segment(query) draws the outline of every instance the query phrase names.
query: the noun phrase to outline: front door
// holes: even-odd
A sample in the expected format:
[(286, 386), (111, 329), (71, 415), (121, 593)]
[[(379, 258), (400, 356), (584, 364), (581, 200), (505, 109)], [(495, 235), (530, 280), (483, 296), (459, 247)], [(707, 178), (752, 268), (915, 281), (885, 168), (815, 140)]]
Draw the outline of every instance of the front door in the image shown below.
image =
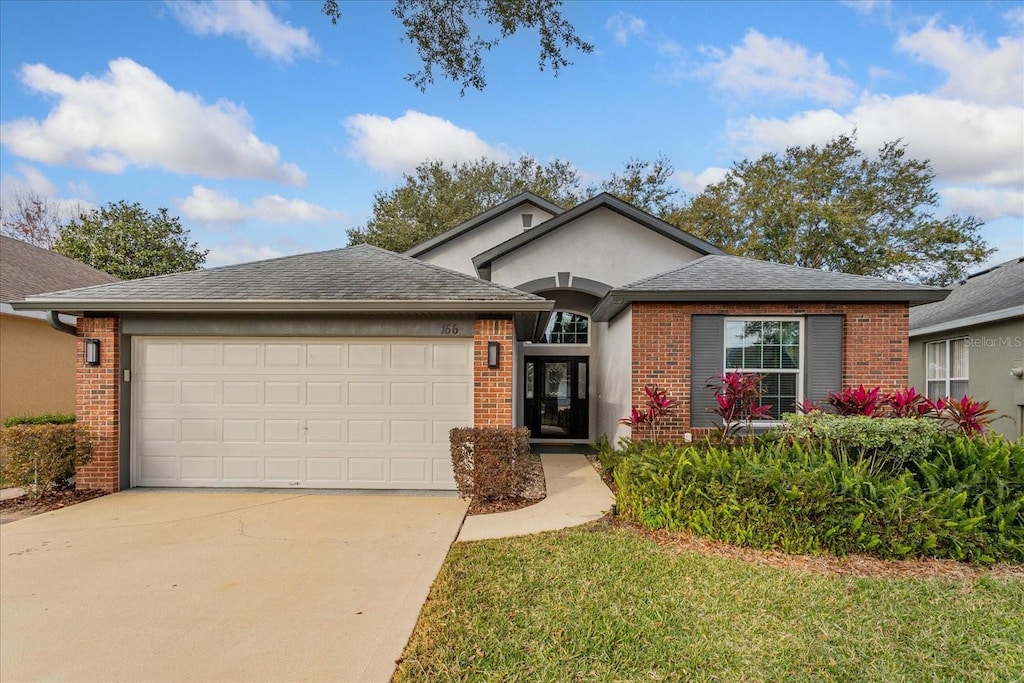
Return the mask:
[(587, 439), (589, 429), (588, 390), (589, 374), (587, 357), (557, 357), (529, 356), (525, 359), (524, 396), (524, 423), (534, 439)]

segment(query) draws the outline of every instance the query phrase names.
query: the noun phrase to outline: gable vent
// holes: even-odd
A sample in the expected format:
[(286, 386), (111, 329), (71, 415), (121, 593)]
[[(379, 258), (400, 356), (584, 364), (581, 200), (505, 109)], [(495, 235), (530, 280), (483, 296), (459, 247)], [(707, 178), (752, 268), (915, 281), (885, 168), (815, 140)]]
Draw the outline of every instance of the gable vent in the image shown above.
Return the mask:
[(533, 214), (529, 213), (524, 213), (521, 215), (522, 219), (522, 224), (524, 229), (529, 229), (532, 225)]

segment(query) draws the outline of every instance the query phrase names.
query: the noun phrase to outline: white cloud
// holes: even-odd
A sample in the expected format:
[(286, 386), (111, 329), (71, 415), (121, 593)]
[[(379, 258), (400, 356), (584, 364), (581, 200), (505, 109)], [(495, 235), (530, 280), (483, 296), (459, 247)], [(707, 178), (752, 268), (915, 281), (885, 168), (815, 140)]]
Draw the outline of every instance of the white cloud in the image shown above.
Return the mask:
[(940, 28), (935, 21), (930, 21), (925, 27), (915, 33), (900, 35), (895, 47), (913, 56), (916, 61), (935, 67), (948, 74), (948, 80), (938, 93), (953, 98), (962, 98), (975, 102), (996, 105), (1024, 105), (1024, 36), (1005, 36), (998, 38), (996, 47), (990, 47), (981, 35), (969, 36), (959, 27)]
[(177, 1), (164, 3), (182, 24), (196, 35), (234, 35), (242, 37), (253, 51), (279, 61), (290, 62), (297, 56), (309, 56), (318, 53), (318, 46), (306, 28), (296, 28), (276, 17), (262, 0), (215, 0), (207, 2)]
[[(99, 208), (87, 199), (84, 193), (78, 197), (62, 197), (56, 185), (38, 168), (24, 164), (15, 164), (17, 175), (7, 174), (0, 176), (0, 203), (4, 204), (12, 199), (17, 194), (36, 196), (46, 199), (61, 216), (70, 217), (76, 216), (81, 212)], [(73, 194), (78, 194), (82, 189), (71, 184), (70, 188)]]
[(1024, 6), (1015, 6), (1008, 10), (1002, 17), (1012, 26), (1019, 27), (1024, 26)]
[(744, 98), (762, 95), (795, 99), (804, 98), (834, 104), (843, 104), (853, 97), (854, 84), (848, 79), (833, 74), (828, 63), (822, 54), (811, 55), (806, 48), (780, 38), (770, 38), (755, 30), (749, 30), (740, 45), (734, 45), (726, 52), (716, 47), (703, 47), (702, 52), (710, 60), (693, 75), (711, 77), (717, 89)]
[(247, 241), (242, 243), (227, 245), (210, 246), (205, 265), (206, 268), (277, 258), (285, 255), (283, 252), (265, 245), (257, 245)]
[(509, 157), (506, 152), (480, 139), (475, 132), (457, 126), (449, 120), (408, 109), (402, 116), (395, 119), (373, 114), (357, 114), (344, 119), (344, 125), (352, 139), (350, 148), (352, 156), (364, 160), (371, 168), (393, 174), (412, 171), (419, 164), (429, 159), (438, 159), (448, 162), (467, 161), (486, 157), (496, 160), (505, 160)]
[(341, 221), (346, 217), (340, 212), (297, 199), (286, 199), (278, 195), (274, 195), (257, 198), (249, 204), (243, 204), (237, 199), (218, 191), (197, 185), (192, 188), (192, 195), (176, 203), (185, 216), (194, 220), (215, 223), (230, 223), (253, 220), (277, 223)]
[(162, 168), (174, 172), (214, 178), (258, 178), (294, 185), (305, 185), (305, 175), (296, 165), (281, 162), (278, 148), (257, 138), (250, 117), (244, 108), (224, 100), (208, 106), (196, 95), (175, 90), (150, 70), (125, 57), (109, 63), (109, 72), (99, 79), (88, 74), (79, 79), (53, 71), (44, 64), (22, 66), (19, 79), (29, 88), (40, 94), (57, 98), (57, 102), (44, 121), (28, 117), (0, 124), (0, 142), (19, 157), (50, 164), (76, 166), (99, 172), (120, 173), (130, 166)]
[(642, 19), (633, 15), (623, 12), (619, 12), (608, 19), (605, 24), (605, 29), (611, 33), (616, 43), (623, 45), (627, 45), (631, 37), (643, 36), (646, 31), (646, 22)]
[[(1024, 191), (961, 187), (949, 187), (942, 190), (941, 194), (945, 204), (951, 211), (966, 215), (974, 215), (984, 221), (989, 222), (1005, 218), (1024, 218)], [(1024, 241), (1024, 230), (1017, 235)]]
[(840, 0), (840, 4), (852, 8), (859, 14), (863, 16), (869, 16), (873, 14), (877, 11), (887, 16), (891, 13), (891, 0)]
[(726, 175), (729, 169), (718, 167), (710, 167), (698, 174), (688, 171), (683, 171), (675, 173), (675, 179), (685, 192), (692, 194), (697, 194), (704, 190), (707, 186), (721, 181)]
[(865, 96), (855, 108), (844, 114), (828, 109), (805, 111), (786, 119), (750, 117), (741, 121), (730, 122), (728, 134), (733, 144), (749, 157), (768, 151), (778, 151), (790, 145), (820, 144), (841, 133), (847, 133), (856, 128), (860, 145), (865, 151), (874, 152), (885, 142), (900, 138), (909, 145), (909, 154), (914, 157), (931, 160), (933, 169), (942, 180), (949, 182), (1010, 186), (1024, 183), (1024, 114), (1019, 107), (994, 107), (930, 95), (917, 94), (898, 97), (879, 95)]

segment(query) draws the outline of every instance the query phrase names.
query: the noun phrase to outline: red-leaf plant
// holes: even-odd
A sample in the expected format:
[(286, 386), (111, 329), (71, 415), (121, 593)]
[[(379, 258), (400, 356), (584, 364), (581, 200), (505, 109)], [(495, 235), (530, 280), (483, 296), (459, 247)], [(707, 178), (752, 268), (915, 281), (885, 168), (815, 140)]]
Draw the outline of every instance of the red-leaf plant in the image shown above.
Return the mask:
[(717, 407), (710, 409), (723, 420), (722, 437), (727, 438), (733, 436), (745, 425), (749, 431), (752, 420), (769, 418), (772, 405), (760, 403), (763, 393), (761, 384), (764, 379), (763, 375), (734, 371), (717, 375), (717, 381), (709, 379), (705, 386), (714, 390)]
[(644, 389), (645, 397), (645, 404), (644, 408), (632, 407), (630, 416), (620, 419), (620, 423), (635, 429), (640, 428), (650, 428), (653, 442), (658, 443), (661, 424), (664, 418), (670, 415), (675, 406), (675, 401), (668, 396), (667, 392), (655, 385), (646, 385)]
[(950, 398), (938, 399), (934, 404), (935, 411), (940, 418), (969, 436), (981, 434), (991, 423), (996, 410), (989, 408), (989, 401), (977, 401), (967, 395), (958, 400)]
[(936, 410), (935, 404), (925, 396), (917, 393), (915, 387), (910, 387), (904, 390), (897, 390), (884, 396), (883, 403), (887, 416), (896, 417), (930, 417), (935, 416)]
[(868, 391), (862, 384), (856, 389), (848, 387), (840, 392), (829, 392), (826, 402), (832, 405), (840, 415), (849, 416), (853, 415), (862, 416), (874, 416), (882, 404), (882, 398), (880, 386)]

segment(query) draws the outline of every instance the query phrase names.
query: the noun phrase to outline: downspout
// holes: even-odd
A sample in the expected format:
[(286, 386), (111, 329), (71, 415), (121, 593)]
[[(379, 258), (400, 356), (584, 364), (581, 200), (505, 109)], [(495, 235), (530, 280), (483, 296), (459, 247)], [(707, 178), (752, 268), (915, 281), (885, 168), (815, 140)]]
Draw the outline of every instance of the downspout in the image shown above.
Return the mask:
[(57, 331), (72, 335), (77, 337), (77, 330), (75, 326), (62, 322), (59, 318), (59, 311), (49, 310), (47, 313), (47, 320), (50, 326)]

